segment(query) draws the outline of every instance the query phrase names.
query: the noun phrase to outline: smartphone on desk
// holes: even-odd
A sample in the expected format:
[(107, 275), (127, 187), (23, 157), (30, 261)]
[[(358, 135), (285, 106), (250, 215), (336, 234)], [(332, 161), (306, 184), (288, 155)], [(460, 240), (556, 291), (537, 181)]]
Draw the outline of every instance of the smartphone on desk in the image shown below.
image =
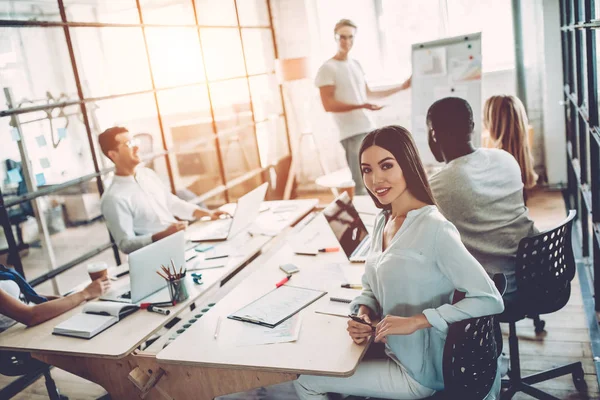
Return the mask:
[(279, 268), (287, 274), (293, 274), (299, 272), (299, 268), (293, 264), (289, 263), (287, 264), (280, 265), (280, 267)]

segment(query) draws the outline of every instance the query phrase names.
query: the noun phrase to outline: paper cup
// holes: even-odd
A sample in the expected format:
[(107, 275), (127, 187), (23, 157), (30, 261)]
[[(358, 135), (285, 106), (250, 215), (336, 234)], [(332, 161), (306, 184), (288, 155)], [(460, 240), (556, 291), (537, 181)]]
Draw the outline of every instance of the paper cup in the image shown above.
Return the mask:
[(87, 265), (87, 269), (90, 277), (92, 281), (102, 278), (102, 279), (106, 279), (108, 275), (108, 264), (104, 262), (98, 262), (94, 263), (91, 263)]

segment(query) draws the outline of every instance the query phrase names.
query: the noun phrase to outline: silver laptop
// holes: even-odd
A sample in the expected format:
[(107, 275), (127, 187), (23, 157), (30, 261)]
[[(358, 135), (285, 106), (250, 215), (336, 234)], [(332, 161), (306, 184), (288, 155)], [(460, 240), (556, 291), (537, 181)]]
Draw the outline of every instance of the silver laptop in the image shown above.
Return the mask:
[(196, 242), (207, 241), (222, 241), (233, 237), (239, 232), (243, 230), (255, 221), (260, 211), (261, 205), (265, 198), (268, 187), (268, 183), (264, 183), (238, 199), (236, 209), (234, 213), (233, 218), (196, 224), (187, 229), (190, 231), (187, 236), (188, 240)]
[(370, 248), (371, 238), (365, 226), (347, 193), (345, 191), (323, 210), (324, 215), (347, 257), (352, 262), (365, 262), (367, 254)]
[[(154, 272), (160, 269), (161, 264), (165, 266), (170, 265), (172, 259), (176, 267), (185, 266), (185, 231), (180, 231), (165, 238), (144, 247), (130, 254), (128, 262), (129, 264), (130, 284), (126, 286), (116, 288), (111, 290), (101, 297), (101, 300), (107, 300), (135, 304), (166, 287), (166, 281)], [(168, 302), (168, 294), (164, 300)]]

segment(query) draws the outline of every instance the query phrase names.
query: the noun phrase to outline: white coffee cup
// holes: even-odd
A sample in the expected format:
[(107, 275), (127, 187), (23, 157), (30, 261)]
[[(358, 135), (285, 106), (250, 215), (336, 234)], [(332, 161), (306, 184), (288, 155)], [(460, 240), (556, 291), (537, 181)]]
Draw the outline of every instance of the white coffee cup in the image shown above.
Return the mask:
[(87, 265), (87, 270), (89, 274), (92, 281), (102, 278), (102, 279), (106, 279), (108, 275), (108, 264), (105, 262), (94, 262), (96, 263), (91, 263)]

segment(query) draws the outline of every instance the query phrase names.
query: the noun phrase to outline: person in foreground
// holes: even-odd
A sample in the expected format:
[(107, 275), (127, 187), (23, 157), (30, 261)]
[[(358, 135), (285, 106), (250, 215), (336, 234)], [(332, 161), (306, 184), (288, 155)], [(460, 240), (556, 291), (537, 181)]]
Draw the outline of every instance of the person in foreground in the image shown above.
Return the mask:
[[(209, 211), (181, 199), (168, 190), (154, 171), (140, 166), (141, 161), (137, 142), (125, 127), (112, 127), (100, 134), (98, 140), (103, 153), (115, 163), (115, 174), (112, 184), (101, 198), (101, 209), (108, 228), (120, 250), (127, 254), (132, 252), (186, 228), (188, 224), (187, 220), (193, 220), (208, 216), (213, 220), (228, 214), (220, 211)], [(176, 217), (180, 219), (187, 221), (178, 221)]]
[[(300, 399), (327, 399), (328, 392), (393, 399), (421, 399), (444, 389), (442, 366), (443, 350), (449, 324), (465, 319), (501, 313), (504, 308), (500, 294), (482, 267), (465, 248), (455, 227), (443, 217), (435, 205), (419, 155), (410, 133), (400, 126), (389, 126), (371, 132), (363, 140), (359, 155), (364, 183), (375, 204), (384, 210), (376, 217), (371, 246), (362, 280), (363, 291), (350, 305), (352, 312), (377, 328), (373, 333), (370, 326), (349, 320), (347, 331), (357, 345), (364, 345), (373, 334), (375, 342), (385, 344), (385, 358), (363, 360), (352, 377), (339, 378), (302, 375), (294, 384)], [(452, 306), (451, 299), (455, 289), (465, 292), (466, 297)], [(488, 398), (495, 398), (501, 388), (498, 374)]]
[(15, 271), (0, 264), (0, 333), (19, 321), (27, 326), (34, 326), (60, 315), (76, 307), (86, 301), (101, 296), (110, 288), (110, 280), (97, 279), (82, 290), (64, 297), (42, 296), (36, 293), (34, 289)]

